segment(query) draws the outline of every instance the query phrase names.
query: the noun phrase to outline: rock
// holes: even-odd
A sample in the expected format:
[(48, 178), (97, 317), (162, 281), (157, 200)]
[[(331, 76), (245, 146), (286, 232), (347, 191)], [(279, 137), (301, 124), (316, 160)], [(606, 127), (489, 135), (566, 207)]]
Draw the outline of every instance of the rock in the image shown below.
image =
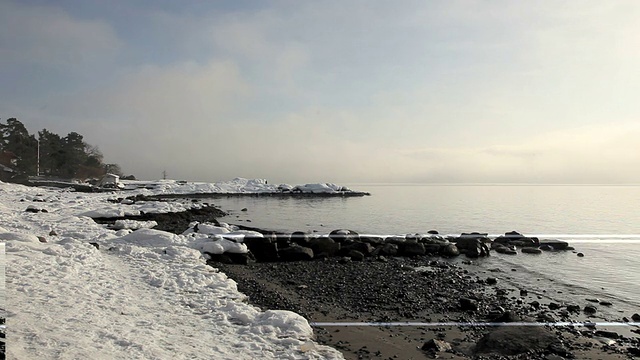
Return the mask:
[(577, 253), (577, 256), (580, 257), (584, 257), (584, 254), (582, 253)]
[(545, 312), (538, 315), (536, 320), (540, 322), (552, 323), (556, 323), (558, 320), (553, 314), (548, 312)]
[(587, 298), (584, 300), (595, 303), (599, 303), (600, 301), (599, 299), (595, 298)]
[(56, 231), (54, 230), (52, 230), (49, 232), (49, 236), (56, 236), (58, 235)]
[(543, 251), (538, 248), (532, 247), (523, 247), (521, 250), (522, 253), (537, 254), (541, 254), (542, 252)]
[(41, 209), (36, 207), (32, 205), (29, 205), (25, 210), (25, 212), (35, 213), (39, 213), (41, 210)]
[(571, 304), (566, 306), (567, 311), (572, 312), (580, 312), (580, 306), (575, 304)]
[(440, 233), (436, 230), (430, 230), (426, 233), (434, 235), (438, 235)]
[(365, 255), (361, 252), (357, 250), (350, 250), (348, 254), (348, 256), (351, 260), (356, 261), (363, 261), (365, 257)]
[(561, 306), (562, 305), (552, 302), (551, 301), (548, 305), (548, 308), (551, 310), (556, 310), (560, 308)]
[(516, 231), (505, 232), (505, 237), (506, 237), (512, 240), (517, 240), (525, 237), (524, 236), (524, 235)]
[(518, 322), (522, 320), (520, 316), (519, 316), (513, 311), (504, 311), (503, 313), (493, 319), (492, 322), (506, 322), (504, 323), (513, 322)]
[(638, 313), (634, 313), (631, 317), (632, 320), (636, 322), (640, 322), (640, 315)]
[(283, 261), (305, 261), (312, 260), (314, 256), (314, 251), (310, 248), (296, 245), (292, 245), (292, 246), (279, 250), (280, 259)]
[(515, 355), (525, 353), (531, 351), (538, 351), (546, 349), (551, 345), (558, 341), (554, 333), (544, 327), (530, 326), (517, 327), (511, 326), (501, 326), (482, 337), (477, 343), (475, 351), (480, 354), (487, 353), (495, 353), (505, 355)]
[(211, 262), (216, 263), (214, 262), (225, 264), (232, 264), (234, 263), (232, 259), (231, 259), (229, 255), (231, 253), (215, 254), (205, 252), (209, 257), (208, 263)]
[(603, 330), (597, 330), (595, 333), (596, 336), (600, 336), (611, 339), (618, 339), (620, 336), (616, 332)]
[(426, 255), (425, 245), (421, 243), (409, 241), (406, 241), (398, 246), (400, 255), (411, 257), (412, 256)]
[(492, 277), (488, 277), (486, 280), (486, 283), (489, 285), (493, 285), (497, 284), (497, 278)]
[(627, 347), (627, 352), (631, 355), (633, 356), (640, 357), (640, 348), (629, 347), (628, 349)]
[(253, 254), (258, 262), (274, 262), (279, 260), (278, 248), (278, 244), (269, 237), (249, 236), (245, 236), (244, 243), (252, 254)]
[(256, 260), (252, 253), (225, 253), (232, 262), (234, 264), (247, 265), (251, 262)]
[(374, 249), (374, 248), (371, 244), (363, 242), (355, 242), (350, 244), (344, 243), (342, 245), (340, 253), (343, 254), (348, 255), (350, 251), (354, 250), (359, 252), (361, 253), (365, 256), (369, 256), (373, 253)]
[(290, 237), (291, 241), (292, 242), (301, 246), (309, 247), (310, 245), (310, 241), (309, 236), (305, 233), (301, 231), (297, 231), (292, 233)]
[(528, 291), (525, 289), (521, 289), (520, 292), (520, 296), (525, 297), (523, 296), (528, 296)]
[(461, 236), (453, 240), (460, 253), (463, 253), (467, 256), (471, 258), (475, 258), (483, 256), (489, 256), (490, 252), (489, 248), (484, 242), (483, 238), (471, 237), (476, 235), (471, 234), (467, 234), (469, 235)]
[(341, 248), (341, 244), (337, 243), (332, 239), (327, 237), (318, 237), (320, 238), (310, 239), (310, 246), (314, 253), (318, 255), (323, 254), (329, 257), (335, 256)]
[(535, 300), (528, 304), (531, 306), (535, 309), (539, 309), (540, 307), (540, 303), (537, 301)]
[(583, 311), (587, 314), (593, 314), (597, 312), (597, 308), (595, 306), (591, 305), (588, 305), (584, 307)]
[(454, 257), (459, 255), (460, 253), (456, 245), (454, 244), (448, 244), (441, 248), (441, 255), (447, 257)]
[(430, 243), (425, 243), (423, 245), (425, 249), (425, 253), (428, 254), (439, 254), (443, 248), (441, 245), (442, 244)]
[(605, 306), (612, 306), (612, 303), (608, 301), (600, 301), (599, 304)]
[(384, 243), (384, 238), (377, 236), (360, 236), (360, 241), (366, 243), (373, 245), (373, 246), (380, 245)]
[(543, 251), (553, 251), (556, 250), (552, 247), (554, 246), (548, 245), (542, 245), (538, 247), (540, 248), (539, 249)]
[(422, 350), (427, 351), (431, 351), (440, 352), (452, 350), (451, 344), (445, 341), (436, 339), (431, 339), (427, 341), (426, 341), (421, 348)]
[(275, 238), (275, 242), (277, 243), (279, 249), (280, 248), (284, 248), (289, 247), (291, 243), (291, 239), (290, 235), (281, 233), (277, 233), (273, 232), (269, 235), (272, 239)]
[(384, 240), (385, 243), (389, 243), (399, 245), (405, 242), (406, 241), (404, 237), (392, 236), (388, 236), (390, 237), (386, 237)]
[(249, 210), (246, 208), (241, 209), (242, 212), (246, 212)]
[(45, 239), (43, 236), (37, 236), (37, 237), (39, 241), (39, 242), (43, 243), (47, 243), (46, 237)]
[(567, 242), (559, 240), (551, 239), (543, 239), (545, 240), (540, 240), (540, 246), (548, 245), (549, 246), (556, 250), (566, 250), (566, 249), (569, 245)]
[(398, 251), (398, 246), (397, 244), (389, 243), (385, 243), (385, 244), (378, 248), (377, 251), (379, 248), (378, 255), (389, 256), (393, 256), (397, 255)]
[(359, 234), (356, 232), (351, 230), (345, 229), (337, 229), (330, 232), (329, 237), (330, 238), (339, 243), (342, 242), (349, 240), (354, 241), (358, 241), (359, 239)]
[(515, 255), (517, 254), (517, 251), (513, 248), (508, 247), (503, 245), (497, 245), (494, 249), (496, 252), (504, 254)]
[(473, 312), (478, 310), (478, 305), (477, 301), (472, 299), (463, 297), (464, 298), (460, 298), (460, 307), (462, 310), (469, 311)]
[(547, 347), (547, 350), (557, 355), (561, 356), (565, 358), (574, 358), (573, 354), (560, 343), (558, 342), (554, 342)]

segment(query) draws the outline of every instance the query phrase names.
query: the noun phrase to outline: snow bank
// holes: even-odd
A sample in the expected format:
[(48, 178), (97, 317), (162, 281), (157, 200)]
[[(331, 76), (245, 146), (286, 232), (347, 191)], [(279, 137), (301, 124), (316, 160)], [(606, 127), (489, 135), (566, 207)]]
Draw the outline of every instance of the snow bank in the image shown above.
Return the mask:
[[(280, 311), (261, 311), (245, 302), (247, 297), (238, 291), (236, 284), (224, 274), (206, 265), (200, 249), (221, 245), (224, 251), (242, 249), (244, 244), (221, 238), (235, 231), (222, 234), (197, 234), (177, 235), (157, 230), (144, 228), (133, 231), (126, 229), (115, 231), (95, 223), (85, 215), (91, 211), (118, 209), (119, 204), (106, 203), (111, 194), (78, 194), (64, 191), (32, 188), (0, 182), (0, 216), (2, 223), (0, 238), (6, 245), (6, 289), (7, 327), (12, 339), (7, 344), (7, 357), (19, 359), (47, 358), (76, 359), (343, 359), (342, 355), (334, 349), (318, 345), (308, 346), (312, 333), (308, 321), (295, 313)], [(44, 202), (49, 213), (25, 213), (25, 201)]]

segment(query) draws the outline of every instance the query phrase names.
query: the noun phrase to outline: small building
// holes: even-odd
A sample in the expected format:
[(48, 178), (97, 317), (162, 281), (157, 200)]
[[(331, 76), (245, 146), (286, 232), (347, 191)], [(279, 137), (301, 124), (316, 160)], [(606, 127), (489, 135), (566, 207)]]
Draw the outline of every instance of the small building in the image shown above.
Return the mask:
[(124, 184), (121, 183), (119, 179), (121, 178), (117, 175), (113, 174), (106, 174), (96, 185), (97, 187), (106, 188), (112, 188), (117, 189), (124, 188)]

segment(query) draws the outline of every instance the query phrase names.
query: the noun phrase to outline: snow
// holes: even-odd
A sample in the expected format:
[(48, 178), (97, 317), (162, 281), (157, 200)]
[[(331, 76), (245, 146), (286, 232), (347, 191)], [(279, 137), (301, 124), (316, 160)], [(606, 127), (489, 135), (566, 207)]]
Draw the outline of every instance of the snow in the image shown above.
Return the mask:
[(116, 220), (113, 226), (113, 228), (118, 230), (123, 229), (131, 229), (152, 228), (158, 225), (156, 221), (146, 221), (126, 220)]
[[(11, 341), (7, 342), (7, 357), (18, 359), (50, 358), (69, 359), (343, 359), (337, 350), (313, 342), (313, 332), (306, 319), (289, 311), (261, 310), (247, 303), (247, 297), (238, 291), (235, 281), (205, 263), (202, 251), (208, 250), (241, 252), (247, 247), (241, 242), (245, 235), (256, 235), (221, 224), (228, 232), (214, 233), (188, 232), (178, 235), (149, 228), (141, 222), (123, 222), (125, 228), (117, 230), (95, 223), (88, 215), (143, 211), (179, 211), (188, 205), (143, 202), (127, 205), (106, 201), (114, 199), (115, 193), (78, 194), (74, 192), (28, 187), (0, 182), (0, 240), (6, 244), (6, 295), (7, 327)], [(260, 191), (267, 186), (266, 182), (233, 180), (226, 190)], [(24, 211), (34, 200), (49, 212), (32, 213)], [(159, 181), (161, 193), (177, 189), (177, 182)], [(207, 190), (219, 185), (209, 184), (194, 186)], [(199, 224), (206, 229), (213, 230), (214, 224)], [(150, 190), (132, 190), (132, 195)], [(189, 192), (195, 187), (187, 184)]]
[(306, 193), (336, 193), (353, 190), (331, 183), (316, 183), (293, 186), (288, 184), (278, 184), (280, 185), (268, 184), (267, 179), (254, 179), (236, 178), (230, 181), (225, 181), (214, 183), (188, 182), (172, 180), (144, 181), (121, 181), (125, 184), (125, 189), (134, 189), (145, 195), (178, 194), (219, 193), (225, 194), (230, 193), (279, 193), (287, 191), (298, 191)]

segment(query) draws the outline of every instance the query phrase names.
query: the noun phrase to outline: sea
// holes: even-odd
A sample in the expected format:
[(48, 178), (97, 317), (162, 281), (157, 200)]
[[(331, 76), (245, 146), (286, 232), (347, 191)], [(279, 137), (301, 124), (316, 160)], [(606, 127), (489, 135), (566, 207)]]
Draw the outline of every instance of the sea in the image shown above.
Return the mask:
[[(234, 224), (281, 231), (305, 231), (310, 233), (325, 234), (335, 229), (350, 229), (362, 234), (393, 235), (423, 233), (436, 229), (441, 235), (455, 235), (474, 231), (496, 236), (509, 231), (517, 231), (527, 236), (568, 241), (577, 251), (548, 252), (538, 255), (525, 254), (507, 255), (494, 253), (491, 257), (472, 260), (479, 273), (498, 268), (504, 273), (500, 280), (517, 287), (523, 287), (552, 301), (585, 305), (589, 304), (586, 298), (612, 302), (614, 306), (598, 306), (598, 316), (613, 322), (640, 312), (640, 206), (640, 185), (504, 185), (346, 184), (353, 190), (370, 192), (371, 196), (355, 197), (284, 198), (280, 197), (225, 197), (206, 200), (231, 214), (220, 220)], [(467, 259), (462, 256), (449, 261), (460, 262)], [(578, 257), (577, 252), (583, 253), (585, 257)]]

